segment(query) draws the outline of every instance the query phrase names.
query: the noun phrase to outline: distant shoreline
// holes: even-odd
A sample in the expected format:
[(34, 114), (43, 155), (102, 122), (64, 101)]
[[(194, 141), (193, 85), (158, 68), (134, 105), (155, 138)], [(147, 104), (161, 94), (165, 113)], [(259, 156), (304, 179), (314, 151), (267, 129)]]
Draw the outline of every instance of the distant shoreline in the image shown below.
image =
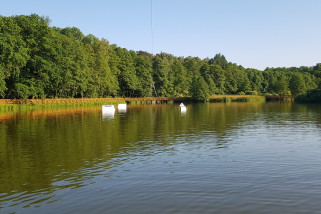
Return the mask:
[[(22, 15), (7, 17), (0, 16), (1, 49), (0, 58), (0, 98), (21, 99), (38, 98), (42, 101), (14, 101), (14, 103), (22, 104), (29, 103), (33, 105), (46, 103), (41, 98), (56, 98), (60, 97), (71, 98), (76, 98), (75, 100), (57, 101), (57, 103), (78, 103), (77, 98), (85, 97), (191, 97), (198, 101), (209, 101), (211, 95), (218, 94), (259, 95), (295, 95), (304, 94), (311, 90), (318, 88), (321, 82), (321, 63), (309, 67), (305, 66), (285, 68), (267, 68), (263, 70), (247, 68), (227, 60), (223, 54), (219, 53), (210, 58), (189, 57), (180, 57), (164, 52), (155, 54), (144, 51), (135, 51), (120, 47), (115, 44), (111, 44), (105, 39), (100, 39), (91, 34), (85, 35), (76, 27), (59, 28), (49, 26), (49, 19), (32, 13), (30, 16)], [(166, 102), (171, 100), (157, 98), (148, 100), (148, 104), (153, 101)], [(234, 101), (234, 96), (225, 98), (218, 98), (225, 102)], [(242, 101), (240, 97), (235, 101)]]
[[(132, 98), (127, 97), (121, 98), (123, 97), (117, 97), (113, 98), (62, 98), (30, 99), (0, 99), (0, 105), (31, 105), (54, 104), (73, 104), (90, 103), (97, 104), (106, 103), (104, 104), (110, 103), (114, 103), (114, 104), (127, 102), (125, 103), (144, 104), (171, 103), (174, 102), (196, 102), (196, 100), (190, 97), (130, 97)], [(296, 96), (262, 95), (214, 95), (209, 97), (209, 102), (228, 102), (230, 101), (243, 102), (267, 99), (294, 99)]]

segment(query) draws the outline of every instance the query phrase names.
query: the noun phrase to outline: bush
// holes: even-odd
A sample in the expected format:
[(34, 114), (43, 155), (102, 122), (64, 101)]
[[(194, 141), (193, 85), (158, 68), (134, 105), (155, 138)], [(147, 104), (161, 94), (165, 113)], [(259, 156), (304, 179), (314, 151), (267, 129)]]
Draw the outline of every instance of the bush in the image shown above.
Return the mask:
[(316, 89), (308, 91), (305, 95), (300, 95), (296, 97), (295, 102), (302, 103), (321, 103), (321, 89)]
[(210, 95), (209, 93), (209, 89), (207, 84), (204, 79), (200, 76), (196, 77), (194, 77), (192, 83), (190, 90), (190, 92), (193, 98), (198, 101), (208, 101)]
[(16, 98), (27, 99), (29, 97), (30, 93), (30, 89), (27, 85), (20, 83), (16, 83), (15, 86), (16, 96), (15, 96)]
[(258, 95), (258, 92), (256, 91), (245, 91), (245, 94), (248, 95)]

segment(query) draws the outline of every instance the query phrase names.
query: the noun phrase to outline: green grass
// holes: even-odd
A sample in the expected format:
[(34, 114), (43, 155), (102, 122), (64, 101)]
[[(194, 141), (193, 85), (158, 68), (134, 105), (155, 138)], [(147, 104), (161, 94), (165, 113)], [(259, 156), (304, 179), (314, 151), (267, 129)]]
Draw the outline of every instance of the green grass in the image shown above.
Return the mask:
[(117, 101), (95, 101), (97, 102), (92, 101), (88, 102), (70, 103), (55, 103), (35, 104), (0, 104), (0, 112), (21, 112), (39, 110), (54, 110), (63, 109), (76, 108), (87, 107), (85, 108), (94, 107), (99, 107), (102, 105), (110, 104), (112, 105), (116, 105), (122, 103), (124, 103), (124, 101), (120, 101), (116, 100)]
[[(79, 108), (86, 107), (86, 108), (97, 107), (107, 104), (115, 105), (126, 102), (124, 100), (120, 100), (114, 99), (116, 100), (92, 100), (77, 102), (71, 102), (73, 101), (68, 102), (68, 100), (64, 100), (60, 102), (52, 103), (36, 103), (24, 104), (26, 103), (18, 104), (0, 104), (0, 112), (21, 112), (41, 110), (55, 110), (62, 109)], [(216, 95), (218, 96), (213, 96), (208, 100), (211, 102), (265, 102), (265, 96), (249, 95)], [(129, 100), (130, 104), (139, 105), (146, 102), (146, 100)], [(173, 103), (173, 101), (169, 99), (168, 103)], [(152, 103), (157, 103), (156, 101)]]
[(265, 102), (266, 100), (265, 96), (255, 96), (257, 95), (249, 96), (244, 96), (238, 95), (240, 96), (229, 95), (231, 96), (228, 95), (224, 96), (212, 96), (209, 101), (210, 102), (224, 102), (222, 103), (231, 102)]

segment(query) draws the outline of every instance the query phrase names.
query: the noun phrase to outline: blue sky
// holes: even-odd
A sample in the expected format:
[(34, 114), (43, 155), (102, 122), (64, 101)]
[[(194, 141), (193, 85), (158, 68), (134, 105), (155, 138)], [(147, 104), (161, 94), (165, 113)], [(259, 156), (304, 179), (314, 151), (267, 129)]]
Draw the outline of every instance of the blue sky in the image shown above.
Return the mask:
[(196, 56), (201, 58), (212, 57), (217, 53), (225, 54), (227, 60), (248, 67), (262, 69), (270, 67), (312, 66), (321, 61), (321, 0), (184, 0), (153, 0), (153, 45), (152, 45), (151, 22), (151, 0), (57, 0), (53, 1), (37, 0), (12, 0), (8, 1), (2, 0), (0, 8), (0, 15), (7, 16), (36, 13), (43, 16), (48, 16), (51, 20), (51, 26), (66, 27), (78, 27), (85, 35), (90, 33), (100, 38), (105, 38), (111, 43), (132, 50), (143, 50), (154, 53), (165, 52), (178, 56)]

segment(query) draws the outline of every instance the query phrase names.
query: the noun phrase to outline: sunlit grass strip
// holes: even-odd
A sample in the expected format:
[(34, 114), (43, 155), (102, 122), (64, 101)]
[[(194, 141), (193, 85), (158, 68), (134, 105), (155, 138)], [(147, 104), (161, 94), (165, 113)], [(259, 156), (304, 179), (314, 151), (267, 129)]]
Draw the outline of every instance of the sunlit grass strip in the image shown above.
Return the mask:
[(34, 105), (38, 104), (59, 103), (57, 104), (64, 103), (108, 103), (113, 102), (117, 103), (132, 102), (137, 102), (142, 101), (140, 102), (153, 101), (169, 101), (167, 102), (180, 101), (189, 100), (192, 98), (184, 97), (179, 97), (175, 98), (171, 97), (138, 97), (136, 98), (69, 98), (47, 99), (0, 99), (0, 105), (3, 104), (29, 104)]
[(123, 103), (125, 102), (125, 98), (61, 98), (57, 99), (0, 99), (0, 105), (3, 104), (26, 104), (30, 105), (45, 104), (61, 104), (80, 103), (101, 103), (112, 102)]
[(15, 111), (28, 111), (46, 109), (58, 109), (78, 107), (96, 107), (101, 105), (110, 104), (115, 105), (127, 102), (135, 105), (146, 104), (154, 104), (159, 103), (162, 101), (166, 101), (166, 103), (173, 103), (174, 101), (179, 102), (189, 100), (192, 98), (185, 98), (179, 97), (181, 98), (161, 97), (141, 97), (139, 98), (70, 98), (48, 99), (0, 99), (0, 112)]
[[(0, 99), (0, 112), (13, 111), (25, 111), (45, 109), (57, 109), (79, 107), (95, 107), (106, 104), (111, 104), (116, 105), (122, 103), (128, 102), (135, 105), (157, 103), (157, 101), (166, 101), (167, 103), (193, 101), (193, 99), (188, 97), (170, 98), (172, 97), (143, 97), (139, 98), (70, 98), (48, 99)], [(210, 97), (210, 102), (265, 102), (265, 96), (249, 95), (216, 95)]]
[(55, 102), (46, 101), (44, 102), (39, 100), (39, 101), (35, 100), (29, 101), (31, 100), (26, 100), (18, 102), (14, 104), (4, 104), (0, 102), (0, 112), (14, 111), (15, 112), (19, 111), (20, 112), (28, 111), (41, 110), (49, 110), (62, 109), (69, 108), (90, 107), (97, 107), (106, 104), (111, 104), (115, 105), (126, 102), (123, 100), (88, 100), (80, 102), (81, 101), (76, 102), (71, 99), (66, 100), (65, 98), (62, 102), (57, 102), (57, 100), (55, 100)]

